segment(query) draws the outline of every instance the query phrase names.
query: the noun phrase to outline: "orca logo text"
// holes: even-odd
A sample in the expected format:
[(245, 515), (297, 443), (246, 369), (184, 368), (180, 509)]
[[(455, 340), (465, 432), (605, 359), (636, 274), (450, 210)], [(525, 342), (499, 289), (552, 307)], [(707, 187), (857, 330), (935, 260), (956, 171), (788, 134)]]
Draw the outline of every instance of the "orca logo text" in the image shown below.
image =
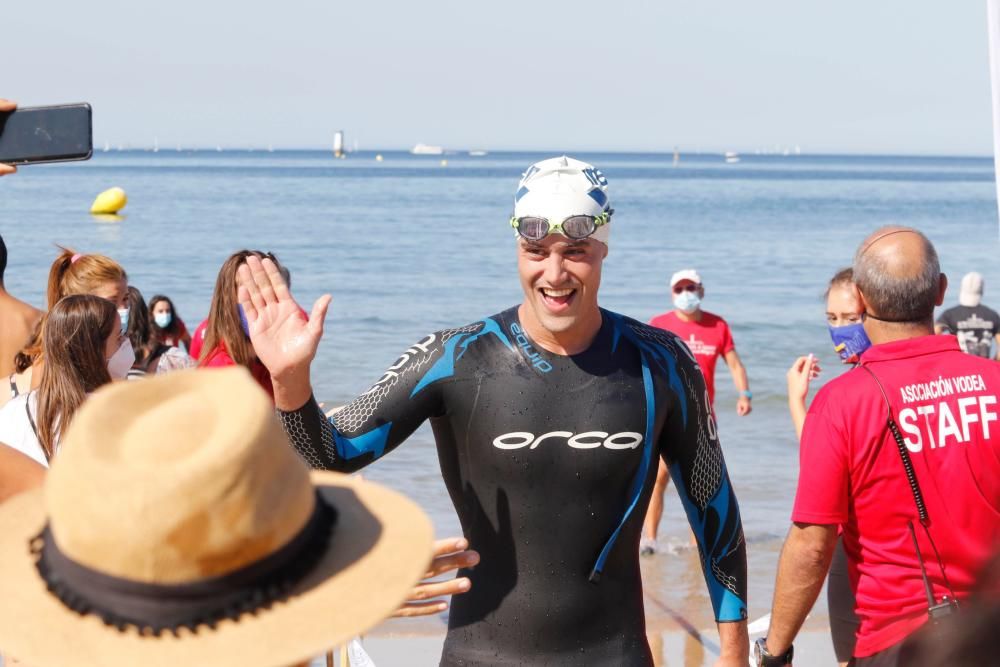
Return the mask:
[(564, 441), (568, 446), (578, 449), (592, 449), (602, 447), (613, 450), (627, 450), (636, 448), (643, 442), (643, 435), (636, 432), (623, 432), (611, 434), (601, 431), (593, 431), (577, 434), (567, 431), (554, 431), (538, 435), (528, 432), (512, 432), (495, 437), (492, 443), (495, 447), (501, 449), (519, 449), (524, 448), (535, 449), (544, 441), (549, 440)]

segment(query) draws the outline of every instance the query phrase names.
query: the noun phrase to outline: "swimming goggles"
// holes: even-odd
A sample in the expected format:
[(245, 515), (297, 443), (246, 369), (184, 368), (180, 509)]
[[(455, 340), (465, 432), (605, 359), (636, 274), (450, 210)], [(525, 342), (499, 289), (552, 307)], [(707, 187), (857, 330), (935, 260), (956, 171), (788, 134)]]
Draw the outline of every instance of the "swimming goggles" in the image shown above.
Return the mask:
[(559, 233), (573, 240), (581, 240), (590, 236), (601, 226), (609, 223), (614, 209), (610, 209), (597, 216), (583, 215), (570, 216), (561, 222), (553, 224), (546, 218), (533, 216), (511, 217), (510, 223), (520, 236), (530, 241), (539, 241), (549, 234)]

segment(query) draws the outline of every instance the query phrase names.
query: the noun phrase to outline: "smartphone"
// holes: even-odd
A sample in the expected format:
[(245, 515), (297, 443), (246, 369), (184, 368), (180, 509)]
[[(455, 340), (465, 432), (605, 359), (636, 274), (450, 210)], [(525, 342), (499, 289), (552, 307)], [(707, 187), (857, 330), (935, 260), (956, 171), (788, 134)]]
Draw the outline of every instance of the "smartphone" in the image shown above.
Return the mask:
[(19, 108), (12, 112), (0, 113), (0, 163), (21, 164), (85, 160), (92, 156), (92, 110), (88, 103)]

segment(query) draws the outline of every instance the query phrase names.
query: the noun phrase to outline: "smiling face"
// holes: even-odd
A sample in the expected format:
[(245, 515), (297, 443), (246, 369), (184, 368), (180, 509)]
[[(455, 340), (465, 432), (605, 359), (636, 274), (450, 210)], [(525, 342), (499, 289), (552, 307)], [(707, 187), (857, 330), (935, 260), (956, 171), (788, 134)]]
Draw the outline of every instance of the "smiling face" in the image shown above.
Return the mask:
[(540, 241), (534, 242), (518, 239), (518, 269), (525, 300), (520, 313), (522, 323), (532, 337), (545, 346), (546, 341), (562, 339), (572, 345), (572, 339), (578, 336), (589, 339), (600, 326), (601, 317), (597, 301), (603, 259), (607, 254), (607, 245), (592, 239), (572, 241), (559, 234), (551, 234)]
[(835, 327), (839, 327), (861, 322), (862, 305), (857, 297), (857, 293), (852, 283), (837, 283), (830, 288), (827, 297), (826, 313), (828, 325)]

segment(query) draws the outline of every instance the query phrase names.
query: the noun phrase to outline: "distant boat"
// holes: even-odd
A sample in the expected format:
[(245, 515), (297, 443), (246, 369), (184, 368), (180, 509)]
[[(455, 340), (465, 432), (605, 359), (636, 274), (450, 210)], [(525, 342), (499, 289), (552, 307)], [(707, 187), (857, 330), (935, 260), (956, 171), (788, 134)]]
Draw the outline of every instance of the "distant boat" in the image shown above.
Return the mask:
[(409, 151), (414, 155), (444, 155), (444, 149), (439, 146), (435, 146), (418, 143)]
[(468, 154), (469, 154), (469, 156), (479, 157), (488, 155), (488, 152), (484, 150), (470, 150)]
[(106, 141), (104, 145), (103, 152), (107, 153), (108, 152), (110, 151), (110, 145), (108, 141)]
[(158, 138), (154, 137), (154, 143), (153, 147), (152, 152), (157, 153), (159, 152)]
[(675, 167), (679, 165), (680, 159), (680, 154), (678, 148), (675, 147), (673, 155), (673, 166)]
[(740, 157), (738, 153), (733, 151), (727, 151), (725, 154), (725, 162), (728, 164), (734, 164), (740, 162)]
[(336, 131), (333, 140), (333, 153), (335, 157), (340, 158), (344, 156), (344, 135), (343, 131)]

